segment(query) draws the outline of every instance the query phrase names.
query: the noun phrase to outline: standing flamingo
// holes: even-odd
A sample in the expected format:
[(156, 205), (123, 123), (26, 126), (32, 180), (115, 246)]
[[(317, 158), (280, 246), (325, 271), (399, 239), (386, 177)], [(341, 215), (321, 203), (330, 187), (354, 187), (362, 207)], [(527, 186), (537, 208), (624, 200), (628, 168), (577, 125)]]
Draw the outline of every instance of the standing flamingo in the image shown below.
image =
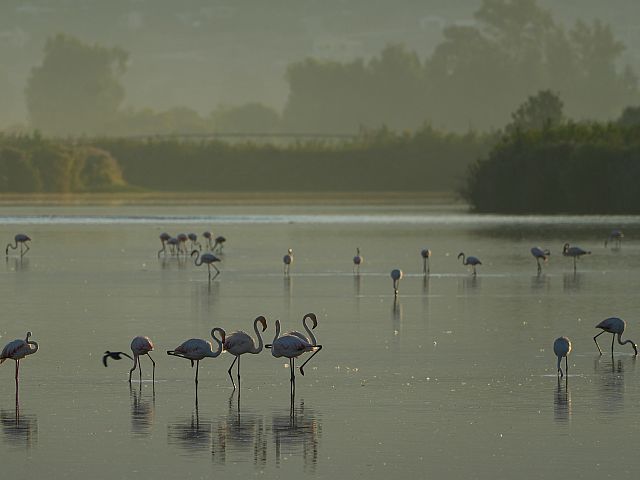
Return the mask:
[(25, 340), (17, 339), (12, 341), (5, 345), (5, 346), (0, 354), (0, 365), (7, 359), (13, 359), (16, 363), (15, 373), (16, 395), (17, 400), (17, 396), (19, 379), (19, 361), (28, 355), (31, 355), (37, 352), (39, 347), (37, 342), (29, 340), (32, 335), (31, 331), (27, 332)]
[(578, 247), (570, 247), (570, 243), (565, 243), (563, 247), (563, 256), (573, 257), (574, 261), (574, 273), (576, 270), (576, 264), (577, 258), (591, 253), (590, 251), (586, 251)]
[(540, 262), (542, 259), (545, 263), (550, 255), (550, 251), (547, 249), (543, 249), (537, 246), (530, 249), (531, 253), (536, 260), (537, 264), (537, 268), (538, 274), (542, 272), (542, 267)]
[(216, 276), (220, 273), (219, 269), (213, 263), (221, 261), (218, 257), (210, 253), (205, 253), (201, 254), (198, 250), (193, 250), (191, 253), (191, 257), (197, 255), (194, 262), (196, 266), (201, 266), (204, 262), (208, 267), (208, 274), (209, 282), (211, 279), (211, 266), (217, 271)]
[(423, 272), (426, 276), (430, 271), (429, 259), (431, 255), (431, 251), (429, 249), (425, 248), (421, 250), (421, 256), (423, 260)]
[[(305, 342), (308, 343), (317, 348), (314, 352), (303, 364), (300, 368), (301, 374), (304, 375), (304, 367), (313, 357), (317, 353), (322, 349), (322, 345), (318, 345), (316, 338), (312, 331), (314, 329), (317, 327), (318, 323), (316, 315), (313, 313), (307, 313), (302, 320), (303, 326), (308, 336), (306, 336), (302, 333), (298, 331), (291, 331), (286, 333), (285, 335), (291, 335), (296, 336)], [(313, 325), (310, 329), (307, 323), (308, 318), (313, 322)]]
[(217, 249), (217, 253), (222, 253), (222, 250), (227, 239), (223, 236), (217, 236), (214, 241), (213, 250), (216, 251)]
[(6, 247), (6, 253), (7, 257), (9, 248), (13, 249), (17, 249), (20, 244), (20, 255), (22, 256), (27, 253), (30, 248), (27, 242), (31, 241), (31, 238), (25, 234), (20, 233), (15, 235), (14, 240), (14, 246), (10, 242)]
[(197, 240), (197, 235), (194, 233), (188, 233), (187, 236), (190, 242), (191, 251), (192, 250), (194, 250), (196, 245), (198, 248), (198, 250), (201, 250), (201, 245)]
[(564, 336), (556, 339), (553, 346), (554, 352), (557, 357), (557, 371), (561, 378), (564, 376), (561, 367), (561, 360), (563, 356), (565, 359), (565, 370), (568, 376), (568, 360), (567, 358), (572, 349), (572, 345), (570, 339)]
[(600, 322), (595, 328), (599, 328), (603, 331), (593, 337), (599, 352), (602, 356), (602, 352), (597, 341), (597, 337), (603, 333), (607, 332), (613, 334), (611, 348), (611, 352), (613, 356), (614, 341), (617, 333), (617, 340), (620, 345), (624, 345), (630, 342), (636, 355), (638, 355), (637, 345), (632, 340), (628, 339), (623, 342), (621, 338), (626, 326), (626, 322), (622, 319), (615, 317), (610, 317)]
[(236, 387), (232, 375), (232, 369), (237, 360), (237, 371), (238, 389), (240, 389), (240, 355), (247, 353), (254, 354), (260, 353), (263, 349), (263, 340), (258, 329), (258, 324), (262, 324), (262, 331), (264, 332), (268, 326), (264, 316), (258, 316), (254, 321), (254, 328), (258, 341), (257, 347), (252, 337), (244, 331), (238, 331), (232, 332), (226, 336), (224, 343), (224, 350), (235, 356), (234, 360), (228, 370), (229, 377), (235, 391)]
[[(212, 338), (217, 342), (218, 346), (217, 350), (213, 351), (212, 342), (202, 339), (190, 339), (184, 342), (173, 350), (166, 351), (168, 355), (189, 359), (193, 368), (194, 360), (196, 363), (195, 383), (198, 384), (199, 361), (207, 357), (216, 358), (222, 353), (226, 334), (224, 330), (216, 327), (211, 332)], [(216, 338), (216, 333), (220, 334), (220, 339)]]
[(614, 248), (620, 248), (622, 239), (624, 235), (622, 231), (618, 229), (613, 229), (604, 243), (605, 248), (607, 247), (609, 242), (613, 242), (614, 244)]
[(404, 275), (401, 269), (395, 269), (391, 271), (390, 275), (393, 281), (393, 283), (394, 295), (397, 296), (398, 294), (399, 281), (403, 278)]
[(364, 262), (363, 258), (360, 254), (360, 250), (358, 246), (356, 249), (356, 256), (353, 257), (354, 269), (359, 275), (359, 273), (360, 265)]
[(132, 373), (138, 366), (140, 378), (140, 382), (142, 382), (142, 378), (141, 363), (139, 357), (143, 355), (147, 355), (153, 364), (152, 373), (152, 381), (155, 385), (155, 362), (150, 355), (150, 352), (153, 351), (154, 346), (149, 337), (143, 336), (135, 336), (132, 341), (130, 347), (133, 354), (133, 358), (124, 352), (116, 352), (106, 351), (102, 360), (105, 367), (107, 367), (107, 359), (110, 358), (117, 360), (121, 359), (121, 354), (133, 360), (133, 365), (129, 372), (129, 383), (131, 383), (132, 377)]
[(287, 252), (287, 254), (285, 254), (283, 258), (284, 268), (284, 274), (287, 275), (289, 274), (290, 265), (293, 263), (294, 258), (293, 253), (293, 251), (290, 247)]
[(170, 237), (166, 242), (168, 246), (169, 245), (172, 256), (180, 253), (180, 243), (177, 237)]
[(187, 254), (187, 248), (186, 243), (188, 239), (188, 236), (184, 233), (180, 233), (177, 235), (178, 245), (178, 254), (182, 253)]
[(161, 253), (162, 253), (166, 255), (166, 246), (167, 242), (171, 237), (168, 233), (164, 232), (159, 235), (159, 238), (161, 242), (162, 247), (157, 253), (158, 258), (159, 258)]
[(208, 250), (212, 250), (213, 249), (212, 242), (212, 235), (210, 231), (204, 231), (202, 235), (206, 240), (207, 244), (207, 248)]
[(475, 256), (471, 256), (465, 257), (465, 254), (463, 252), (459, 253), (458, 258), (462, 257), (462, 264), (466, 266), (470, 264), (473, 268), (473, 274), (475, 277), (477, 273), (476, 270), (476, 266), (482, 264), (480, 260), (476, 257)]

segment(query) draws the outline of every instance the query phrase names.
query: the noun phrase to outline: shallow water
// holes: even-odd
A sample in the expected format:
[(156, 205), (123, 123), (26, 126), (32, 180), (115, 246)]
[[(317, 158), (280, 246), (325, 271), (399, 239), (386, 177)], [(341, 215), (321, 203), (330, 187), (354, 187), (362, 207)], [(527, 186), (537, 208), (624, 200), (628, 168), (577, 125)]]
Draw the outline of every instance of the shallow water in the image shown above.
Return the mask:
[[(640, 423), (640, 369), (629, 345), (617, 347), (612, 360), (609, 333), (598, 338), (605, 354), (600, 358), (592, 339), (597, 322), (611, 315), (627, 319), (627, 337), (640, 340), (637, 292), (640, 276), (640, 217), (531, 217), (471, 216), (454, 207), (267, 207), (4, 207), (0, 208), (0, 238), (8, 240), (19, 230), (33, 237), (32, 248), (21, 261), (12, 251), (0, 272), (4, 308), (0, 330), (2, 344), (31, 331), (41, 350), (21, 363), (19, 411), (15, 409), (13, 361), (0, 366), (0, 460), (4, 474), (64, 478), (170, 478), (252, 477), (385, 478), (391, 475), (412, 475), (417, 478), (554, 478), (571, 475), (583, 478), (631, 478)], [(289, 397), (289, 368), (267, 352), (242, 358), (242, 393), (239, 406), (226, 372), (233, 358), (227, 354), (201, 361), (197, 408), (190, 362), (163, 353), (191, 337), (208, 338), (213, 326), (252, 332), (252, 320), (262, 313), (269, 321), (266, 340), (273, 340), (275, 318), (282, 321), (284, 330), (301, 329), (301, 317), (309, 311), (318, 314), (317, 338), (324, 348), (297, 378), (293, 407)], [(205, 269), (172, 257), (156, 259), (159, 232), (206, 231), (226, 236), (221, 275), (209, 284)], [(143, 357), (143, 381), (126, 382), (130, 361), (113, 361), (106, 370), (100, 360), (105, 349), (127, 351), (134, 335), (149, 335), (155, 343), (156, 385), (151, 384), (151, 363)], [(557, 382), (552, 344), (562, 334), (573, 341), (568, 381)], [(567, 241), (594, 252), (579, 261), (575, 275), (571, 260), (561, 256), (562, 244)], [(539, 276), (529, 250), (534, 244), (552, 249), (552, 257)], [(605, 249), (602, 242), (613, 227), (621, 227), (626, 235), (620, 250)], [(455, 256), (462, 251), (483, 261), (474, 278)], [(394, 267), (405, 270), (398, 298), (394, 299), (389, 271)], [(432, 249), (431, 274), (424, 278), (419, 250), (424, 247)], [(282, 257), (291, 246), (296, 256), (289, 278), (283, 276)], [(356, 246), (366, 259), (357, 277), (351, 270)]]

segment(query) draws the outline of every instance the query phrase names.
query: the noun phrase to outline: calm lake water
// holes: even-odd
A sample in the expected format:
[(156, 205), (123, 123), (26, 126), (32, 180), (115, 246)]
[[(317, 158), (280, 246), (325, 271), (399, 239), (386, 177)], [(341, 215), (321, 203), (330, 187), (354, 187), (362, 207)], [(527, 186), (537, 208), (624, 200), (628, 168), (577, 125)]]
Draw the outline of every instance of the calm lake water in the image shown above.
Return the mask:
[[(640, 217), (528, 217), (472, 216), (454, 207), (395, 206), (207, 207), (5, 207), (0, 207), (0, 238), (7, 242), (19, 231), (33, 237), (31, 251), (21, 260), (12, 252), (0, 270), (3, 311), (0, 327), (1, 345), (31, 330), (41, 350), (21, 363), (20, 408), (16, 416), (12, 360), (0, 366), (0, 463), (4, 478), (28, 475), (34, 478), (310, 478), (632, 478), (638, 470), (635, 456), (640, 428), (640, 369), (629, 345), (617, 346), (612, 360), (609, 334), (599, 336), (605, 355), (599, 356), (593, 341), (595, 323), (612, 315), (628, 320), (625, 336), (640, 342)], [(201, 362), (197, 409), (195, 403), (194, 372), (188, 361), (163, 353), (191, 337), (208, 338), (212, 327), (252, 332), (252, 320), (262, 313), (270, 323), (264, 338), (273, 340), (275, 319), (280, 319), (285, 330), (302, 329), (301, 318), (309, 311), (318, 314), (317, 338), (324, 348), (297, 378), (297, 393), (292, 407), (289, 396), (289, 368), (268, 352), (243, 357), (240, 407), (226, 373), (233, 358), (228, 354)], [(206, 229), (227, 238), (220, 275), (209, 284), (205, 268), (172, 257), (156, 259), (161, 231), (202, 233)], [(142, 358), (143, 382), (127, 383), (130, 360), (101, 365), (102, 354), (106, 349), (127, 351), (134, 335), (148, 335), (155, 343), (156, 383), (153, 389), (150, 360)], [(561, 334), (573, 340), (568, 381), (557, 381), (552, 343)], [(594, 252), (578, 262), (578, 273), (560, 251), (566, 241)], [(540, 276), (529, 250), (534, 244), (551, 249), (552, 255)], [(626, 233), (621, 250), (603, 248), (608, 232), (619, 227)], [(456, 258), (460, 251), (483, 260), (476, 278)], [(419, 251), (426, 246), (432, 250), (431, 276), (424, 278)], [(289, 278), (283, 276), (282, 257), (291, 246), (296, 256)], [(404, 269), (398, 298), (394, 300), (390, 269)], [(358, 246), (364, 258), (359, 277), (352, 274), (352, 259)]]

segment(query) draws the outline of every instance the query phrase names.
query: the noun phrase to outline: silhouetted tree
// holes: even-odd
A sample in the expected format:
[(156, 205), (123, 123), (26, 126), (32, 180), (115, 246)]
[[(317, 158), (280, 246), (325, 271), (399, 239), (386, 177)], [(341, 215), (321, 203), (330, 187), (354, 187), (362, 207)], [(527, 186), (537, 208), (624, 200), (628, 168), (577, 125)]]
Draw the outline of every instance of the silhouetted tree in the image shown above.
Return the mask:
[(640, 126), (640, 107), (629, 107), (625, 108), (618, 120), (618, 124), (629, 127), (632, 126)]
[(506, 132), (511, 132), (517, 129), (526, 130), (548, 128), (556, 127), (562, 123), (564, 119), (563, 108), (563, 103), (559, 96), (548, 90), (538, 92), (535, 96), (530, 96), (512, 115), (512, 121), (506, 128)]

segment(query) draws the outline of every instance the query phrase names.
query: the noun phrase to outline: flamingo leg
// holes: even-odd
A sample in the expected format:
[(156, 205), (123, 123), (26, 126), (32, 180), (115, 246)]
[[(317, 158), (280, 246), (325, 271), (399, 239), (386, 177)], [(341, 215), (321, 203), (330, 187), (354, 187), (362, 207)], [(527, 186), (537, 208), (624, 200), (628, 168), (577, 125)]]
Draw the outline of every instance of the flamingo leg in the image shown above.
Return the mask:
[(540, 274), (542, 269), (540, 262), (540, 261), (539, 257), (536, 257), (537, 263), (537, 270), (538, 274)]
[(425, 257), (423, 260), (423, 273), (426, 274), (427, 272), (427, 261)]
[(614, 346), (615, 338), (615, 333), (612, 334), (612, 338), (611, 351), (613, 357)]
[(141, 362), (138, 356), (138, 364), (139, 374), (139, 378), (140, 386), (142, 383), (142, 377)]
[(237, 359), (238, 360), (237, 367), (237, 374), (238, 390), (240, 393), (240, 356), (238, 356)]
[(131, 383), (132, 372), (136, 369), (138, 358), (138, 356), (136, 355), (134, 355), (134, 361), (133, 366), (130, 370), (129, 375), (129, 383)]
[[(199, 364), (199, 360), (197, 360), (196, 363), (196, 368), (195, 383), (197, 387), (198, 382)], [(196, 394), (196, 400), (197, 398), (197, 393)], [(197, 392), (197, 390), (195, 391)]]
[(477, 274), (476, 270), (476, 266), (474, 264), (473, 267), (473, 276), (476, 276)]
[(569, 357), (565, 356), (565, 371), (568, 378), (568, 358)]
[(236, 386), (233, 379), (232, 373), (232, 369), (235, 363), (239, 358), (240, 357), (236, 356), (235, 357), (231, 365), (228, 370), (228, 374), (233, 386), (234, 391), (236, 388)]
[(151, 361), (153, 365), (152, 370), (152, 382), (155, 383), (155, 362), (149, 354), (147, 352), (147, 355)]
[(322, 349), (322, 345), (315, 345), (317, 348), (311, 356), (301, 365), (300, 369), (300, 373), (304, 376), (304, 367), (318, 352)]
[(596, 345), (598, 349), (600, 355), (602, 355), (602, 352), (599, 346), (597, 341), (597, 337), (604, 333), (604, 330), (603, 330), (595, 336), (593, 338)]
[(290, 368), (291, 372), (290, 381), (290, 387), (292, 399), (295, 394), (295, 376), (294, 372), (295, 364), (295, 360), (292, 356), (292, 358), (290, 358)]
[(577, 258), (578, 257), (574, 256), (574, 273), (576, 272), (577, 264)]
[(20, 359), (16, 360), (15, 379), (16, 388), (16, 392), (18, 391), (19, 377), (19, 360)]

